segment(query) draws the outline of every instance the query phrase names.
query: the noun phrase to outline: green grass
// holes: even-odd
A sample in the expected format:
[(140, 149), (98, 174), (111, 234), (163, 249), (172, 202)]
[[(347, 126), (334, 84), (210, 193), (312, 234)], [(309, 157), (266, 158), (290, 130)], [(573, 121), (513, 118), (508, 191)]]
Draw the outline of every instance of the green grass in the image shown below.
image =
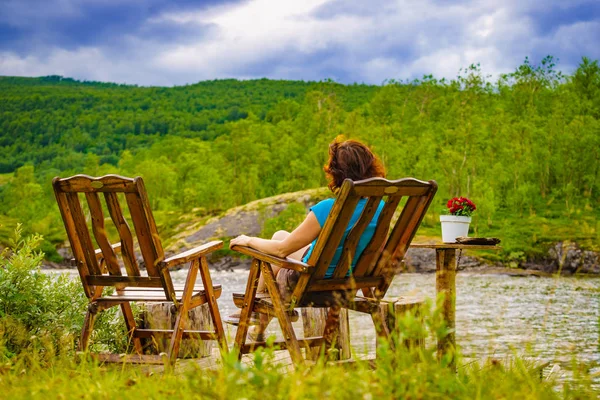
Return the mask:
[(0, 186), (1, 186), (7, 183), (14, 175), (14, 173), (0, 173)]
[(420, 399), (575, 399), (594, 398), (594, 385), (589, 374), (577, 373), (571, 383), (540, 379), (540, 371), (518, 357), (508, 364), (500, 362), (473, 363), (461, 368), (455, 373), (442, 361), (436, 361), (432, 347), (421, 352), (404, 350), (392, 351), (385, 345), (380, 347), (375, 370), (365, 363), (349, 365), (325, 365), (322, 359), (312, 367), (298, 367), (294, 372), (273, 362), (274, 353), (270, 350), (254, 353), (255, 365), (249, 366), (239, 363), (232, 353), (226, 357), (222, 368), (212, 371), (199, 369), (193, 364), (176, 374), (154, 371), (142, 366), (99, 365), (91, 361), (74, 362), (71, 358), (62, 357), (45, 364), (19, 361), (5, 363), (0, 369), (0, 390), (5, 398), (56, 399), (146, 399), (194, 398), (203, 399), (393, 399), (401, 398)]

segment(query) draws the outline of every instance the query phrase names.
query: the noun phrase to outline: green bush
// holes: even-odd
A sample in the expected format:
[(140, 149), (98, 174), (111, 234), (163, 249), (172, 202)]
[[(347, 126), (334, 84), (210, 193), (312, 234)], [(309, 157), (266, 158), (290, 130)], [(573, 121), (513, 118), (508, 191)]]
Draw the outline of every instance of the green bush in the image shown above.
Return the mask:
[(82, 291), (76, 283), (66, 275), (51, 275), (43, 273), (40, 268), (44, 253), (37, 250), (43, 240), (39, 234), (23, 238), (19, 225), (8, 247), (0, 255), (0, 357), (10, 358), (27, 350), (32, 354), (51, 356), (63, 350), (73, 348), (74, 334), (80, 330), (83, 322), (83, 315), (81, 311), (85, 306), (86, 301)]
[[(83, 322), (87, 302), (79, 282), (65, 274), (46, 274), (40, 268), (44, 253), (38, 250), (43, 241), (41, 235), (34, 235), (23, 238), (20, 225), (18, 226), (8, 248), (0, 254), (0, 358), (9, 359), (22, 355), (28, 358), (37, 358), (48, 360), (60, 353), (73, 353)], [(128, 346), (124, 324), (116, 307), (101, 314), (96, 323), (92, 338), (92, 350), (123, 352)]]
[(293, 231), (306, 218), (307, 212), (306, 207), (301, 203), (295, 202), (289, 204), (281, 213), (276, 216), (265, 221), (261, 236), (265, 238), (271, 238), (273, 234), (279, 230), (285, 230), (289, 232)]

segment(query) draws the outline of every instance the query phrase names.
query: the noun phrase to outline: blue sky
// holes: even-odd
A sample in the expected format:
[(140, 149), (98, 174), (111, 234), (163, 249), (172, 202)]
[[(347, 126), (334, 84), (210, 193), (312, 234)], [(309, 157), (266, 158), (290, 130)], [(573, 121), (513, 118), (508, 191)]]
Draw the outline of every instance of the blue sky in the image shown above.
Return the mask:
[(550, 54), (559, 59), (558, 68), (567, 73), (576, 68), (583, 56), (600, 60), (600, 0), (397, 0), (207, 0), (0, 0), (0, 75), (37, 76), (56, 74), (81, 79), (145, 85), (180, 85), (209, 79), (228, 78), (248, 79), (257, 78), (316, 80), (331, 79), (344, 83), (365, 83), (380, 84), (386, 79), (401, 80), (419, 78), (426, 74), (453, 79), (462, 67), (479, 62), (484, 73), (494, 76), (514, 70), (527, 56), (535, 63)]

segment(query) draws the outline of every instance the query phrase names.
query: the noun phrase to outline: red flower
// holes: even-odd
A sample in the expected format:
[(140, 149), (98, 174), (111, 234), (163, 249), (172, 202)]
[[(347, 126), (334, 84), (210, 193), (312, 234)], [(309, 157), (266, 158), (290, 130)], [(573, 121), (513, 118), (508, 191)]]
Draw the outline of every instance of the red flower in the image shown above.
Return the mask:
[(470, 216), (472, 212), (476, 210), (475, 204), (469, 199), (461, 196), (462, 197), (456, 197), (452, 198), (448, 201), (446, 205), (450, 214), (455, 215), (463, 215)]

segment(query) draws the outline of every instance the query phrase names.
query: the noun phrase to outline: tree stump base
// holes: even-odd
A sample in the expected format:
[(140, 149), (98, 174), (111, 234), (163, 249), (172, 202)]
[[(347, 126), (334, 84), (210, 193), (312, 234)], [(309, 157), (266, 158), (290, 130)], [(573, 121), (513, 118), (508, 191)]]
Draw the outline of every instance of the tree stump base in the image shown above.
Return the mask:
[[(172, 311), (173, 304), (168, 302), (160, 303), (151, 302), (153, 303), (137, 303), (141, 310), (141, 326), (145, 329), (173, 329), (174, 327), (176, 316)], [(182, 340), (179, 351), (178, 358), (196, 358), (207, 357), (211, 355), (214, 340), (202, 340), (198, 338), (187, 338)], [(188, 311), (188, 318), (185, 329), (188, 330), (195, 330), (212, 331), (214, 328), (209, 310), (208, 304), (204, 304)], [(145, 339), (141, 339), (145, 350), (153, 354), (157, 354), (168, 351), (171, 335), (160, 335), (153, 338)]]
[[(424, 306), (424, 299), (420, 297), (407, 297), (409, 296), (381, 302), (379, 311), (385, 324), (385, 328), (388, 331), (392, 344), (398, 343), (403, 336), (402, 344), (408, 348), (413, 348), (417, 347), (424, 348), (425, 340), (424, 335), (422, 315), (422, 309)], [(404, 326), (400, 319), (405, 317), (409, 313), (413, 315), (420, 326)], [(377, 347), (382, 339), (377, 335)], [(409, 332), (404, 330), (408, 328)]]
[[(329, 308), (317, 308), (309, 307), (301, 309), (304, 332), (304, 338), (319, 336), (323, 336)], [(339, 329), (338, 334), (334, 342), (334, 346), (337, 351), (337, 355), (330, 351), (328, 355), (330, 359), (341, 360), (346, 360), (351, 358), (350, 340), (349, 328), (348, 309), (341, 308), (339, 318)], [(321, 346), (307, 349), (306, 358), (310, 360), (317, 360), (321, 351)]]

